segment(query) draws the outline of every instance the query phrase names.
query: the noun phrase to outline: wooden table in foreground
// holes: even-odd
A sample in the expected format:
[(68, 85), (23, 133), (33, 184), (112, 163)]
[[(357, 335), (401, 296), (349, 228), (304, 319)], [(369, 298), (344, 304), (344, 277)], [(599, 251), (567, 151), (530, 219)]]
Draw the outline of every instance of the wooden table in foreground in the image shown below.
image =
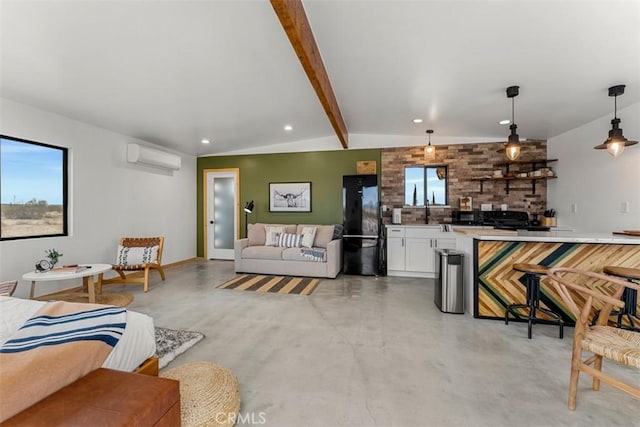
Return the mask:
[[(72, 273), (52, 272), (34, 272), (25, 273), (22, 277), (23, 280), (31, 280), (31, 285), (30, 298), (34, 299), (35, 286), (36, 282), (47, 281), (56, 281), (80, 278), (83, 280), (83, 288), (87, 289), (88, 293), (89, 303), (96, 303), (96, 288), (101, 289), (103, 277), (103, 273), (112, 269), (111, 264), (82, 264), (87, 268), (81, 271)], [(93, 276), (97, 276), (97, 281), (94, 281)]]

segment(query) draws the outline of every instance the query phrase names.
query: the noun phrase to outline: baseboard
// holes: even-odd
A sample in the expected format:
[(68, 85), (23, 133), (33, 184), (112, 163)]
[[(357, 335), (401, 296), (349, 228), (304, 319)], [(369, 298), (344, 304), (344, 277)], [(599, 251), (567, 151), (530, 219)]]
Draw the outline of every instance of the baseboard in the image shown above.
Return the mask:
[(179, 266), (191, 263), (192, 262), (196, 261), (200, 258), (196, 257), (191, 257), (193, 258), (190, 258), (174, 262), (169, 264), (163, 265), (163, 268), (170, 268)]

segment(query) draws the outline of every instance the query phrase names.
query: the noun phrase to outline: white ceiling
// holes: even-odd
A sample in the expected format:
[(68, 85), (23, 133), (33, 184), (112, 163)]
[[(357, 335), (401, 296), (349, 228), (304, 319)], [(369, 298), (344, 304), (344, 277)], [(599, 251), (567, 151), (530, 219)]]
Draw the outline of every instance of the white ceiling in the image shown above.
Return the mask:
[[(515, 100), (515, 116), (521, 138), (545, 139), (613, 113), (613, 100), (606, 95), (609, 85), (627, 84), (626, 94), (618, 98), (618, 109), (640, 101), (640, 1), (362, 1), (308, 1), (303, 2), (350, 134), (355, 146), (421, 143), (428, 127), (435, 130), (431, 142), (505, 140), (509, 128), (496, 123), (511, 114), (511, 104), (505, 93), (506, 86), (520, 85), (520, 95)], [(7, 98), (186, 153), (198, 155), (232, 152), (270, 151), (265, 146), (284, 144), (292, 149), (317, 148), (318, 140), (330, 150), (341, 147), (268, 1), (35, 1), (1, 0), (0, 43), (0, 95)], [(425, 118), (424, 124), (411, 123), (413, 117)], [(203, 137), (213, 140), (207, 147), (199, 142)], [(285, 123), (295, 127), (289, 134), (283, 130)], [(627, 120), (639, 119), (622, 116), (622, 128)], [(625, 135), (636, 140), (640, 135)]]

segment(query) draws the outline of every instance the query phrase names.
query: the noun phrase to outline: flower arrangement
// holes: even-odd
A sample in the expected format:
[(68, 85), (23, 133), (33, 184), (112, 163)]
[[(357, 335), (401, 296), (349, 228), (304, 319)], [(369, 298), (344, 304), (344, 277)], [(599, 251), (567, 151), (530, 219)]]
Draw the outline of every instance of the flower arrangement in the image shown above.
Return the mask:
[(55, 249), (49, 249), (44, 251), (51, 264), (51, 267), (55, 266), (59, 259), (63, 254), (59, 252)]

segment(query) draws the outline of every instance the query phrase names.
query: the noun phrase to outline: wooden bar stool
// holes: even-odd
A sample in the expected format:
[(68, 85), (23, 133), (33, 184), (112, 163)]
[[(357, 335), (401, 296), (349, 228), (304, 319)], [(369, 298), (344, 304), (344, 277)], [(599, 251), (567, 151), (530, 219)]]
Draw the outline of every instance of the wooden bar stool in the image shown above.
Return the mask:
[[(533, 264), (526, 264), (516, 263), (511, 267), (515, 270), (525, 273), (526, 299), (526, 304), (511, 304), (506, 307), (505, 316), (505, 324), (508, 324), (510, 312), (514, 317), (518, 318), (519, 316), (515, 309), (528, 309), (527, 324), (528, 322), (528, 338), (532, 339), (532, 327), (534, 323), (551, 324), (557, 324), (559, 327), (559, 338), (563, 339), (563, 322), (560, 316), (554, 312), (545, 308), (540, 307), (540, 277), (547, 274), (549, 267)], [(551, 317), (551, 319), (538, 318), (536, 315), (537, 310)]]
[[(621, 299), (625, 304), (624, 308), (616, 312), (612, 312), (611, 315), (617, 315), (617, 320), (616, 324), (618, 328), (626, 329), (636, 331), (640, 331), (640, 323), (636, 324), (636, 320), (640, 320), (637, 311), (637, 306), (638, 302), (636, 289), (625, 287)], [(613, 276), (623, 278), (630, 282), (640, 284), (640, 269), (614, 266), (606, 266), (602, 269), (604, 273)], [(630, 326), (622, 325), (622, 319), (626, 316), (629, 321)]]

